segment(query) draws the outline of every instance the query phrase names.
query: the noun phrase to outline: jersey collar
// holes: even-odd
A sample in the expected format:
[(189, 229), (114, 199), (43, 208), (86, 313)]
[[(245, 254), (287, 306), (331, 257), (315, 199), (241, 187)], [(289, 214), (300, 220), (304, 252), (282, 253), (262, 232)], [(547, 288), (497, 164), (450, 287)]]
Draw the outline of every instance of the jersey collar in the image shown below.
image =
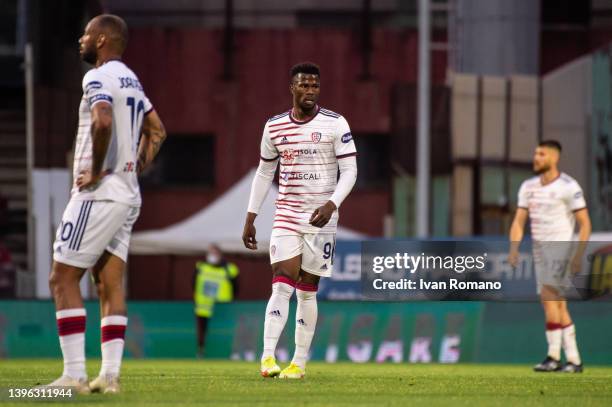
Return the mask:
[(293, 115), (293, 108), (290, 110), (289, 117), (291, 121), (295, 124), (301, 125), (309, 122), (315, 118), (318, 114), (320, 110), (320, 106), (318, 105), (317, 104), (315, 114), (311, 117), (303, 121), (300, 121), (294, 118)]
[(98, 68), (108, 63), (116, 61), (118, 62), (122, 62), (123, 61), (119, 58), (112, 58), (105, 61), (105, 62), (101, 64)]
[(546, 183), (543, 183), (541, 177), (540, 177), (539, 181), (541, 186), (547, 186), (552, 184), (557, 181), (561, 177), (562, 173), (560, 171), (557, 176), (558, 177), (556, 177), (550, 181)]

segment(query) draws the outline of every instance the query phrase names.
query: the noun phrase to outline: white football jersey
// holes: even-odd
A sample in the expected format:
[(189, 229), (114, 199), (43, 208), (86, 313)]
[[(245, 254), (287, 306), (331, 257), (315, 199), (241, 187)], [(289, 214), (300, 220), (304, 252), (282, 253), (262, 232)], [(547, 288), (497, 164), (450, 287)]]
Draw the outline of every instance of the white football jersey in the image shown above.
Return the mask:
[(586, 204), (581, 187), (575, 179), (562, 172), (559, 177), (546, 185), (542, 185), (539, 175), (523, 182), (518, 192), (518, 206), (528, 210), (531, 224), (532, 238), (536, 241), (572, 241), (575, 225), (575, 211), (585, 208)]
[[(73, 200), (109, 200), (136, 206), (142, 204), (136, 170), (137, 150), (144, 116), (153, 109), (136, 75), (122, 61), (113, 60), (87, 72), (82, 81), (83, 93), (79, 110), (79, 122), (75, 147), (72, 196)], [(102, 169), (109, 174), (104, 176), (97, 188), (80, 191), (76, 185), (76, 179), (81, 171), (90, 171), (92, 167), (91, 113), (93, 106), (98, 103), (108, 103), (112, 105), (113, 113), (112, 134), (105, 160)]]
[(291, 111), (272, 117), (265, 125), (261, 145), (261, 159), (269, 162), (280, 158), (279, 183), (279, 194), (276, 201), (277, 208), (273, 228), (273, 236), (309, 233), (335, 233), (338, 220), (338, 211), (335, 211), (329, 222), (321, 229), (308, 224), (314, 210), (327, 202), (336, 188), (338, 176), (338, 159), (356, 155), (356, 150), (349, 126), (344, 117), (329, 110), (317, 107), (317, 113), (309, 120), (302, 122), (295, 120), (291, 115)]

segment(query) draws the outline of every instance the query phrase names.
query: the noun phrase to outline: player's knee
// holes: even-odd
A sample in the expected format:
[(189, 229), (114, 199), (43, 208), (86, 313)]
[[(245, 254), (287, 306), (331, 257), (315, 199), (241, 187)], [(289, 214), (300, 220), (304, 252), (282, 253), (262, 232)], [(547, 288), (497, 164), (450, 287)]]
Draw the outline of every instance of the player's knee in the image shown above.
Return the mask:
[(51, 293), (53, 293), (59, 282), (59, 279), (56, 272), (51, 272), (49, 276), (49, 280), (48, 282)]
[(105, 290), (107, 295), (111, 295), (124, 292), (123, 291), (123, 285), (121, 281), (105, 281), (103, 284)]
[(100, 299), (103, 300), (106, 298), (106, 293), (104, 284), (102, 282), (98, 281), (95, 285), (97, 294)]
[(52, 271), (49, 276), (49, 286), (50, 290), (53, 294), (62, 292), (66, 286), (69, 282), (66, 276), (61, 273), (56, 271)]
[(297, 280), (299, 276), (299, 272), (293, 272), (289, 267), (279, 266), (273, 270), (273, 275), (275, 279), (278, 278), (285, 278), (290, 280), (294, 282), (297, 281)]
[(295, 281), (289, 277), (283, 276), (275, 276), (272, 281), (272, 290), (273, 294), (276, 294), (287, 298), (291, 297), (295, 289)]
[(296, 294), (298, 301), (305, 301), (317, 299), (316, 298), (318, 287), (317, 285), (310, 283), (299, 282), (296, 286)]
[(562, 311), (559, 307), (559, 305), (558, 301), (553, 300), (543, 301), (543, 307), (545, 311), (545, 312), (550, 313), (557, 314), (561, 312)]

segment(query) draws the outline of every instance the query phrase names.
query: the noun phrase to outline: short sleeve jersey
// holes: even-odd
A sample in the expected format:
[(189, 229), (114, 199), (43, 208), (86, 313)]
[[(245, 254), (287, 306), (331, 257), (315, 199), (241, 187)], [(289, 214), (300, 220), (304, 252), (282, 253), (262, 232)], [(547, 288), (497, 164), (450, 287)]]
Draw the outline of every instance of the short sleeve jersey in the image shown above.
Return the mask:
[[(141, 200), (136, 170), (137, 152), (141, 129), (144, 116), (154, 109), (147, 97), (136, 75), (121, 61), (113, 60), (87, 72), (82, 80), (83, 94), (79, 109), (79, 121), (76, 139), (73, 172), (72, 200), (107, 200), (125, 203), (134, 206), (140, 206)], [(80, 191), (76, 186), (76, 180), (80, 172), (92, 170), (92, 139), (91, 128), (93, 107), (99, 103), (107, 103), (112, 105), (112, 135), (102, 169), (106, 174), (96, 188)]]
[(273, 235), (285, 235), (309, 233), (336, 233), (338, 219), (338, 211), (336, 211), (328, 223), (321, 229), (308, 224), (310, 217), (315, 209), (327, 202), (332, 195), (337, 184), (338, 172), (338, 160), (357, 155), (355, 145), (348, 123), (344, 117), (327, 109), (317, 107), (317, 112), (311, 119), (301, 122), (294, 119), (289, 111), (269, 119), (264, 128), (261, 146), (261, 159), (265, 161), (280, 160), (279, 181), (279, 192), (276, 202), (276, 213), (273, 228)]
[(518, 195), (518, 206), (528, 210), (531, 226), (532, 237), (536, 241), (570, 241), (574, 232), (575, 224), (574, 212), (586, 207), (583, 191), (577, 181), (565, 173), (561, 173), (559, 177), (546, 185), (542, 185), (539, 176), (524, 181), (520, 187)]

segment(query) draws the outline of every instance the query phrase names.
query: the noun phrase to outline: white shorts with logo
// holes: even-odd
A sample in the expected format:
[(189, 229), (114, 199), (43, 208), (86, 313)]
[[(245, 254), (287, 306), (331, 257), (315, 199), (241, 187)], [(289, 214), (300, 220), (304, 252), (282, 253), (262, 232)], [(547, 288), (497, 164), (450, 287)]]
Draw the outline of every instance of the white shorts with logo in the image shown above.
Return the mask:
[(540, 295), (543, 284), (553, 289), (562, 296), (573, 292), (574, 286), (572, 282), (572, 277), (570, 263), (573, 251), (573, 247), (571, 243), (567, 242), (533, 242), (533, 256), (536, 279), (537, 279), (537, 293)]
[(305, 234), (301, 235), (288, 235), (276, 236), (272, 235), (270, 239), (270, 260), (271, 264), (290, 259), (299, 255), (302, 255), (301, 269), (309, 273), (322, 277), (329, 277), (332, 275), (334, 251), (335, 251), (335, 234)]
[(88, 268), (93, 266), (106, 250), (126, 262), (128, 251), (132, 228), (139, 215), (140, 208), (126, 204), (112, 201), (88, 201), (70, 200), (63, 214), (62, 221), (57, 230), (55, 242), (53, 246), (53, 259), (58, 262), (80, 268)]

